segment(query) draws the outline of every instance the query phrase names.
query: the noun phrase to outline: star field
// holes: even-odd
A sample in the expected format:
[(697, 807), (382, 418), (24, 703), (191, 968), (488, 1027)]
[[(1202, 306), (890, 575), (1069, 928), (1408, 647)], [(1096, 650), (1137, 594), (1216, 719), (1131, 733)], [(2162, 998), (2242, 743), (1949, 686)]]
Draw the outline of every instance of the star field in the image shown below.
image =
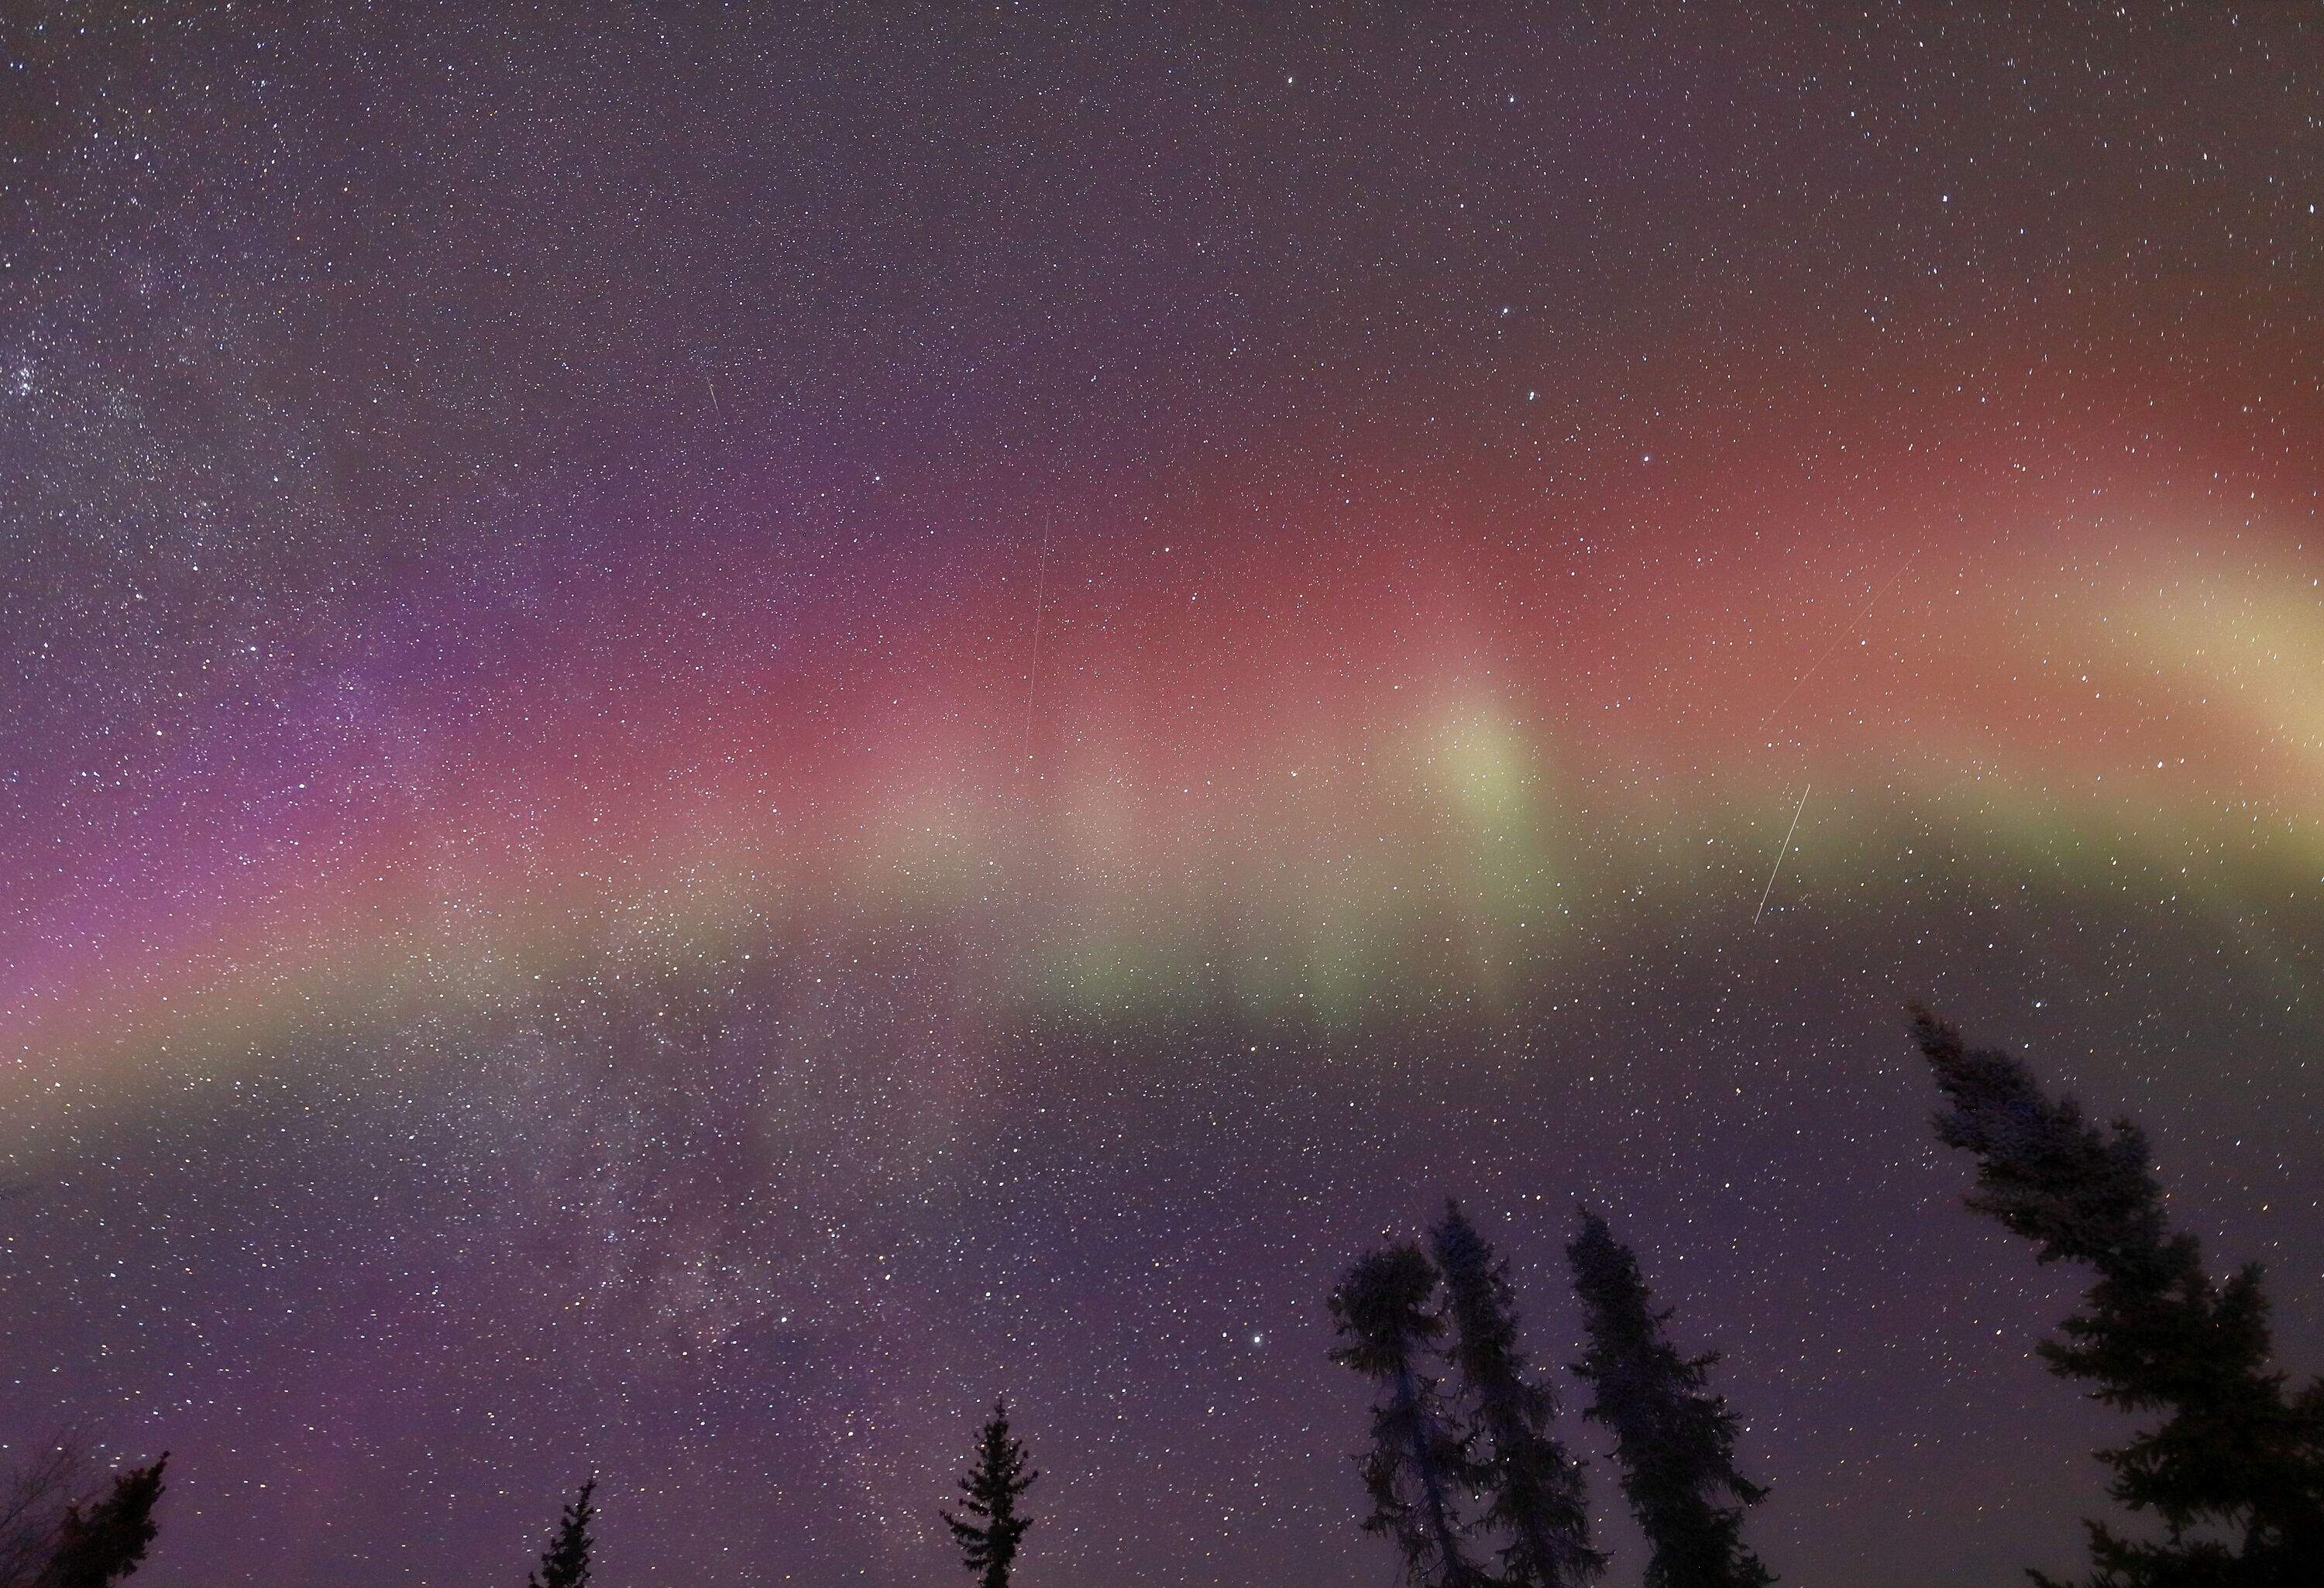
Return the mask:
[[(1327, 1362), (1326, 1291), (1349, 1256), (1461, 1195), (1512, 1260), (1536, 1361), (1579, 1353), (1561, 1257), (1577, 1198), (1606, 1209), (1742, 1417), (1755, 1549), (1797, 1588), (1999, 1583), (2074, 1564), (2118, 1423), (2033, 1356), (2072, 1285), (1966, 1214), (1900, 1011), (1914, 996), (2153, 1132), (2174, 1205), (2217, 1265), (2268, 1264), (2284, 1366), (2324, 1370), (2324, 1085), (2316, 1037), (2324, 937), (2324, 19), (2306, 6), (1533, 6), (1425, 12), (536, 6), (28, 5), (0, 34), (0, 1467), (76, 1421), (109, 1461), (173, 1453), (151, 1588), (512, 1583), (579, 1478), (602, 1473), (599, 1582), (697, 1585), (958, 1582), (937, 1516), (984, 1407), (1005, 1390), (1038, 1467), (1023, 1588), (1388, 1583), (1393, 1557), (1358, 1531), (1361, 1388)], [(1640, 1556), (1602, 1458), (1591, 1491), (1622, 1584)]]

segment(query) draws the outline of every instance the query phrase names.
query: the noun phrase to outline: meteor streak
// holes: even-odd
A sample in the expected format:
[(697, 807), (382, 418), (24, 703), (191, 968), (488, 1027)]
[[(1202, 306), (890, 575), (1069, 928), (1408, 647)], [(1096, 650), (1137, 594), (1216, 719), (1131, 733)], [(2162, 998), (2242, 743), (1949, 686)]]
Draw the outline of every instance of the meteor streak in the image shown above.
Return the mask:
[(1800, 819), (1811, 785), (1803, 785), (1803, 792), (1783, 844), (1780, 847), (1766, 887), (1754, 917), (1754, 926), (1759, 923), (1784, 858), (1787, 852)]

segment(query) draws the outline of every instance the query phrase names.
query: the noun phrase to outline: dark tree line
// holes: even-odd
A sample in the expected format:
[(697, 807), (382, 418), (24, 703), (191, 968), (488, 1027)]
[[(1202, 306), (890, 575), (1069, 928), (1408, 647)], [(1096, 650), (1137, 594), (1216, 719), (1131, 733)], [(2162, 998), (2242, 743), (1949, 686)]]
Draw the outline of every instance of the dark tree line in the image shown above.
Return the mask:
[[(2324, 1380), (2294, 1388), (2273, 1362), (2269, 1297), (2256, 1264), (2217, 1280), (2205, 1267), (2197, 1238), (2172, 1226), (2144, 1133), (2127, 1120), (2092, 1125), (2071, 1096), (2048, 1094), (2024, 1061), (1999, 1049), (1970, 1049), (1953, 1029), (1915, 1006), (1912, 1031), (1942, 1095), (1937, 1138), (1976, 1160), (1969, 1206), (2034, 1244), (2037, 1262), (2073, 1262), (2091, 1275), (2079, 1307), (2038, 1350), (2052, 1370), (2142, 1422), (2120, 1445), (2099, 1452), (2116, 1502), (2155, 1523), (2160, 1537), (2126, 1537), (2104, 1520), (2089, 1520), (2089, 1588), (2302, 1588), (2324, 1580)], [(1557, 1394), (1526, 1353), (1509, 1268), (1455, 1202), (1418, 1241), (1396, 1242), (1364, 1255), (1345, 1271), (1329, 1299), (1341, 1342), (1330, 1354), (1373, 1386), (1369, 1443), (1358, 1461), (1369, 1507), (1360, 1525), (1394, 1543), (1411, 1588), (1591, 1588), (1609, 1561), (1592, 1542), (1584, 1465), (1556, 1437)], [(1716, 1354), (1685, 1354), (1672, 1342), (1635, 1254), (1586, 1207), (1566, 1252), (1587, 1343), (1572, 1371), (1591, 1394), (1582, 1415), (1609, 1434), (1618, 1483), (1647, 1544), (1646, 1588), (1768, 1588), (1776, 1579), (1742, 1540), (1745, 1516), (1766, 1493), (1736, 1466), (1737, 1417), (1709, 1382)], [(154, 1540), (169, 1456), (90, 1484), (73, 1443), (60, 1440), (0, 1487), (0, 1588), (108, 1588), (136, 1573)], [(956, 1507), (939, 1512), (979, 1588), (1008, 1588), (1032, 1519), (1019, 1503), (1037, 1480), (1001, 1400), (983, 1425)], [(597, 1512), (594, 1475), (565, 1507), (526, 1588), (590, 1588)], [(2068, 1586), (2034, 1571), (2039, 1588)]]
[[(2269, 1297), (2256, 1264), (2218, 1280), (2205, 1268), (2197, 1237), (2172, 1227), (2144, 1133), (2128, 1120), (2092, 1125), (2071, 1097), (2047, 1094), (2025, 1062), (1999, 1049), (1969, 1049), (1955, 1030), (1916, 1005), (1912, 1028), (1946, 1104), (1934, 1122), (1940, 1140), (1975, 1158), (1978, 1179), (1968, 1205), (2034, 1244), (2037, 1261), (2079, 1263), (2092, 1275), (2080, 1308), (2037, 1348), (2052, 1371), (2144, 1422), (2122, 1445), (2098, 1453), (2118, 1503), (2157, 1522), (2161, 1537), (2126, 1537), (2104, 1519), (2087, 1521), (2091, 1568), (2083, 1588), (2290, 1588), (2324, 1583), (2324, 1379), (2295, 1388), (2273, 1363)], [(1412, 1588), (1578, 1588), (1601, 1572), (1606, 1558), (1591, 1546), (1582, 1470), (1550, 1433), (1555, 1399), (1517, 1347), (1517, 1316), (1505, 1267), (1455, 1205), (1427, 1238), (1385, 1246), (1351, 1266), (1330, 1298), (1342, 1342), (1332, 1356), (1374, 1383), (1370, 1441), (1358, 1460), (1370, 1507), (1362, 1526), (1395, 1543)], [(1621, 1489), (1648, 1543), (1647, 1588), (1766, 1588), (1775, 1578), (1741, 1540), (1744, 1514), (1766, 1494), (1734, 1464), (1735, 1417), (1708, 1382), (1715, 1354), (1685, 1356), (1669, 1342), (1635, 1256), (1587, 1208), (1567, 1253), (1589, 1339), (1576, 1372), (1593, 1390), (1586, 1415), (1611, 1434)], [(2040, 1588), (2069, 1586), (2033, 1570)]]
[(115, 1473), (98, 1494), (78, 1493), (83, 1463), (73, 1445), (61, 1441), (18, 1473), (0, 1504), (0, 1588), (104, 1588), (136, 1573), (157, 1534), (154, 1509), (164, 1490), (167, 1452), (152, 1463)]

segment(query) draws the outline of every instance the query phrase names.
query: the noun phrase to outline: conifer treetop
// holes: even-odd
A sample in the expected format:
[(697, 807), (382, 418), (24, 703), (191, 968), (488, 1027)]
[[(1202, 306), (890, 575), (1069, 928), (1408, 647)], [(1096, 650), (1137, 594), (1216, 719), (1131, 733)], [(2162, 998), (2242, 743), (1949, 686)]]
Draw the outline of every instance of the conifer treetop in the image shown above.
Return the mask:
[(599, 1482), (594, 1473), (582, 1483), (575, 1500), (563, 1508), (556, 1537), (541, 1558), (538, 1574), (528, 1574), (528, 1588), (586, 1588), (591, 1579), (594, 1538), (588, 1529), (597, 1512), (592, 1498)]
[[(2285, 1375), (2273, 1368), (2268, 1300), (2260, 1267), (2250, 1264), (2219, 1284), (2205, 1269), (2196, 1237), (2172, 1229), (2144, 1131), (2126, 1118), (2094, 1126), (2070, 1094), (2049, 1095), (2025, 1061), (2000, 1048), (1969, 1048), (1956, 1029), (1917, 1003), (1908, 1007), (1913, 1033), (1947, 1105), (1934, 1119), (1940, 1141), (1973, 1155), (1978, 1169), (1967, 1205), (2034, 1243), (2038, 1261), (2083, 1263), (2095, 1274), (2079, 1309), (2036, 1348), (2055, 1373), (2089, 1381), (2097, 1399), (2131, 1413), (2161, 1413), (2161, 1422), (2098, 1456), (2112, 1472), (2111, 1494), (2130, 1510), (2152, 1510), (2168, 1531), (2161, 1542), (2126, 1541), (2100, 1521), (2088, 1522), (2096, 1588), (2170, 1588), (2193, 1583), (2267, 1588), (2297, 1581), (2324, 1556), (2324, 1380), (2287, 1395)], [(2242, 1534), (2234, 1548), (2189, 1529), (2220, 1523)]]
[(1448, 1200), (1443, 1215), (1429, 1235), (1443, 1279), (1455, 1341), (1452, 1353), (1477, 1444), (1475, 1478), (1489, 1497), (1483, 1520), (1505, 1537), (1500, 1552), (1502, 1588), (1578, 1588), (1603, 1573), (1608, 1558), (1591, 1546), (1583, 1470), (1550, 1432), (1557, 1404), (1548, 1382), (1534, 1372), (1518, 1342), (1519, 1319), (1507, 1266), (1454, 1200)]
[(1633, 1251), (1614, 1238), (1604, 1218), (1586, 1206), (1580, 1209), (1582, 1230), (1567, 1249), (1577, 1293), (1587, 1313), (1588, 1352), (1573, 1371), (1594, 1387), (1593, 1402), (1585, 1413), (1614, 1434), (1622, 1486), (1649, 1544), (1646, 1588), (1766, 1588), (1775, 1577), (1740, 1540), (1744, 1508), (1765, 1500), (1767, 1491), (1742, 1476), (1732, 1459), (1738, 1421), (1722, 1397), (1709, 1388), (1708, 1370), (1720, 1360), (1715, 1353), (1683, 1357), (1663, 1330), (1672, 1311), (1656, 1309)]
[(1369, 1446), (1357, 1460), (1371, 1508), (1362, 1526), (1397, 1544), (1412, 1588), (1486, 1588), (1490, 1579), (1470, 1559), (1460, 1496), (1478, 1480), (1468, 1436), (1452, 1426), (1438, 1396), (1438, 1379), (1424, 1371), (1447, 1325), (1432, 1303), (1439, 1277), (1418, 1245), (1406, 1241), (1375, 1251), (1351, 1264), (1329, 1297), (1342, 1343), (1328, 1357), (1372, 1380), (1376, 1387)]
[(997, 1398), (991, 1417), (981, 1430), (975, 1466), (957, 1481), (964, 1517), (946, 1510), (940, 1513), (961, 1550), (964, 1568), (979, 1575), (982, 1588), (1006, 1588), (1023, 1537), (1036, 1519), (1019, 1515), (1016, 1503), (1041, 1475), (1028, 1466), (1024, 1445), (1011, 1436), (1006, 1397)]
[(159, 1529), (152, 1513), (162, 1492), (169, 1455), (166, 1452), (151, 1465), (115, 1474), (110, 1492), (86, 1511), (77, 1501), (67, 1508), (58, 1531), (56, 1546), (41, 1582), (42, 1588), (103, 1588), (136, 1573)]

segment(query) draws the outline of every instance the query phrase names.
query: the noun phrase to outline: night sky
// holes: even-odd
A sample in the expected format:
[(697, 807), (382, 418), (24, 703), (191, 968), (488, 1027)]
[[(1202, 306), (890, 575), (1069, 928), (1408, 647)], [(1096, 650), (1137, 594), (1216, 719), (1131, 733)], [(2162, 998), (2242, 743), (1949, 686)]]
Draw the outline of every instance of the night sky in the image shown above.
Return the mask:
[[(514, 1584), (579, 1478), (603, 1472), (600, 1582), (695, 1587), (964, 1583), (935, 1513), (1000, 1390), (1042, 1469), (1020, 1588), (1386, 1588), (1394, 1552), (1357, 1531), (1365, 1386), (1325, 1360), (1335, 1271), (1459, 1194), (1512, 1259), (1537, 1360), (1579, 1354), (1562, 1255), (1580, 1197), (1607, 1210), (1743, 1418), (1740, 1464), (1775, 1489), (1747, 1537), (1795, 1588), (2000, 1583), (2075, 1565), (2104, 1477), (2088, 1453), (2126, 1427), (2031, 1356), (2074, 1281), (1967, 1212), (1900, 1010), (1914, 996), (2153, 1131), (2175, 1209), (2214, 1261), (2269, 1264), (2286, 1367), (2324, 1366), (2324, 14), (2312, 5), (1720, 6), (979, 8), (22, 4), (0, 36), (0, 1465), (77, 1418), (112, 1461), (174, 1453), (146, 1588)], [(1591, 1493), (1626, 1585), (1641, 1560), (1604, 1460)], [(1561, 1369), (1566, 1437), (1603, 1445)]]

